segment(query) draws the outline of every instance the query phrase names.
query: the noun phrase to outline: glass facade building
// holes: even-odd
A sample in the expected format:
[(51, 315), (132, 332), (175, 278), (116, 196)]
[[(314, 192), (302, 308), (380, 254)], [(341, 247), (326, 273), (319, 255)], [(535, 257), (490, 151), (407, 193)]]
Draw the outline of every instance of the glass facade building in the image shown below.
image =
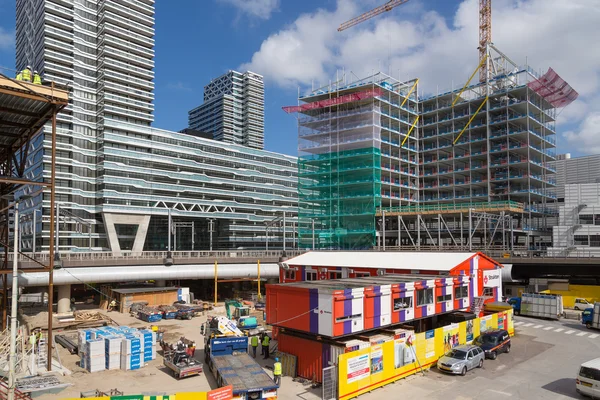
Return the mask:
[[(245, 89), (249, 98), (260, 97), (260, 141), (251, 147), (214, 141), (197, 136), (151, 128), (154, 106), (154, 0), (17, 0), (16, 47), (17, 68), (22, 69), (28, 64), (41, 73), (45, 80), (68, 85), (70, 89), (70, 104), (57, 118), (57, 199), (60, 206), (60, 251), (90, 249), (117, 250), (166, 249), (168, 213), (173, 217), (176, 250), (207, 250), (211, 244), (213, 249), (229, 249), (241, 247), (264, 247), (268, 235), (274, 248), (282, 246), (281, 224), (276, 226), (271, 222), (287, 210), (288, 238), (291, 247), (297, 198), (296, 183), (296, 158), (251, 148), (262, 146), (262, 76), (258, 91), (254, 85)], [(26, 201), (22, 219), (22, 249), (40, 251), (47, 250), (49, 229), (49, 193), (39, 188), (25, 187), (32, 198)], [(37, 179), (48, 178), (50, 173), (50, 130), (45, 130), (32, 141), (26, 174)], [(254, 127), (256, 117), (242, 123)], [(249, 76), (243, 79), (259, 80)]]

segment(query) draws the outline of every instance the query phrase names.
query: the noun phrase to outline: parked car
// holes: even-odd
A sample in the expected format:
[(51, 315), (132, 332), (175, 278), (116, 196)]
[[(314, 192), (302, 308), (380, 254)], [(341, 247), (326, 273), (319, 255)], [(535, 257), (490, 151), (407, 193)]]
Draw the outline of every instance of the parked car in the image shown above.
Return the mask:
[(585, 310), (585, 309), (593, 307), (593, 304), (589, 302), (584, 298), (577, 298), (575, 299), (574, 308), (576, 310)]
[(437, 366), (440, 371), (456, 374), (466, 375), (467, 371), (476, 368), (481, 368), (483, 365), (485, 352), (478, 346), (474, 345), (460, 345), (455, 347), (439, 359), (437, 363)]
[(498, 353), (509, 353), (511, 348), (511, 341), (510, 336), (506, 330), (500, 329), (486, 331), (474, 340), (474, 344), (484, 349), (485, 357), (493, 360), (497, 358)]
[(581, 364), (581, 365), (577, 374), (576, 383), (576, 391), (581, 394), (594, 398), (598, 398), (600, 395), (600, 357)]

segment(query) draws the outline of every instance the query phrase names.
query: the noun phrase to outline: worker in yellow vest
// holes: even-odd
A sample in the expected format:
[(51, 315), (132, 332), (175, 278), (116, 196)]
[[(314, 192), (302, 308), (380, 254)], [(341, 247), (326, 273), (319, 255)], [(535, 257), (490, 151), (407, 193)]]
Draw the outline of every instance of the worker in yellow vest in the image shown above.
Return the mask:
[(270, 337), (266, 334), (265, 334), (262, 341), (262, 348), (264, 356), (264, 359), (266, 359), (270, 358), (270, 353), (269, 355), (270, 349), (269, 350)]
[(275, 361), (273, 369), (274, 381), (276, 385), (280, 386), (281, 377), (282, 373), (282, 365), (279, 361), (279, 358), (275, 358)]
[(21, 81), (23, 80), (22, 72), (18, 72), (18, 74), (16, 76), (16, 80)]
[(32, 78), (32, 73), (31, 66), (28, 65), (22, 72), (22, 80), (27, 82), (31, 82)]
[(34, 70), (33, 80), (33, 84), (37, 84), (40, 85), (42, 84), (42, 80), (40, 75), (39, 74), (37, 70), (35, 72)]
[(255, 335), (251, 337), (251, 345), (252, 349), (253, 357), (256, 358), (257, 346), (258, 348), (259, 341), (257, 336)]

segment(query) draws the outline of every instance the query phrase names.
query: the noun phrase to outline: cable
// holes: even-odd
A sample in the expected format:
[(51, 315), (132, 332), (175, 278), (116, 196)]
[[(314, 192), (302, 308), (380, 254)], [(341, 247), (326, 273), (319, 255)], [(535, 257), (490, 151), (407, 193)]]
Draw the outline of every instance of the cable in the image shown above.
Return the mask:
[(303, 313), (288, 319), (281, 321), (280, 321), (269, 323), (271, 325), (275, 325), (287, 322), (294, 319), (298, 318), (309, 313), (313, 311), (318, 310), (318, 307), (316, 307)]

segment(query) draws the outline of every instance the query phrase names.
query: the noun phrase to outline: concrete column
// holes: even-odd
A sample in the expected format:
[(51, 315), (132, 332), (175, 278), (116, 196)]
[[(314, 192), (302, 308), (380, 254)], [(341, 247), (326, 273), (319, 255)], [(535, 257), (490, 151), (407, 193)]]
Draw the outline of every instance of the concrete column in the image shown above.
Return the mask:
[(58, 286), (57, 313), (67, 313), (71, 311), (71, 284), (63, 285)]
[(155, 280), (155, 286), (158, 287), (166, 287), (166, 280)]

